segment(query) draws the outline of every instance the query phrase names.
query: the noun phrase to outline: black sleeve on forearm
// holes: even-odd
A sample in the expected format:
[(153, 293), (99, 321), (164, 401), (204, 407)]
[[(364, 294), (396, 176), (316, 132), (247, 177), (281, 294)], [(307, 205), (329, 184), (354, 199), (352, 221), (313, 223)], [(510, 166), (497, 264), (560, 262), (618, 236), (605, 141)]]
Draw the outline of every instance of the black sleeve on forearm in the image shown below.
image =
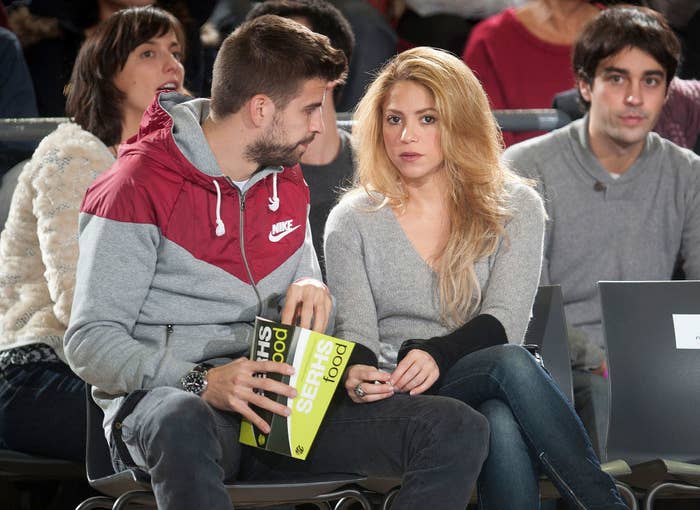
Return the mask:
[(376, 368), (378, 365), (378, 361), (377, 357), (372, 350), (365, 346), (359, 343), (356, 343), (347, 364), (348, 367), (356, 364), (360, 364), (372, 366)]
[[(378, 361), (377, 357), (371, 349), (359, 343), (356, 342), (345, 369), (346, 371), (350, 366), (358, 364), (367, 365), (375, 367), (378, 367)], [(337, 386), (331, 404), (332, 407), (336, 406), (344, 397), (342, 396), (347, 394), (344, 383), (344, 376)]]
[(437, 364), (440, 371), (440, 377), (435, 385), (439, 385), (443, 377), (452, 366), (460, 359), (466, 355), (481, 349), (497, 345), (509, 343), (505, 331), (500, 321), (491, 315), (482, 314), (475, 317), (462, 326), (447, 335), (434, 337), (427, 339), (410, 339), (403, 342), (399, 350), (397, 358), (397, 364), (413, 349), (423, 350), (432, 356)]

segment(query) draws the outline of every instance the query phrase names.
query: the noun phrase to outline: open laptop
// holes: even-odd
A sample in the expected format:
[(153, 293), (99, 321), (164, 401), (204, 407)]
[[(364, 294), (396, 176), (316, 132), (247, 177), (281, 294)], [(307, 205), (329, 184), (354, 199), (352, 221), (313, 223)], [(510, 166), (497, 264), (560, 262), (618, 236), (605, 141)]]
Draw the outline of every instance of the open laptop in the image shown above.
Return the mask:
[(566, 327), (561, 289), (559, 285), (539, 286), (534, 302), (532, 318), (528, 326), (524, 342), (526, 344), (538, 344), (545, 366), (550, 373), (562, 392), (573, 403), (572, 379)]
[(700, 281), (676, 281), (617, 282), (603, 281), (599, 283), (611, 389), (610, 416), (607, 459), (623, 459), (632, 464), (660, 458), (688, 461), (700, 459)]

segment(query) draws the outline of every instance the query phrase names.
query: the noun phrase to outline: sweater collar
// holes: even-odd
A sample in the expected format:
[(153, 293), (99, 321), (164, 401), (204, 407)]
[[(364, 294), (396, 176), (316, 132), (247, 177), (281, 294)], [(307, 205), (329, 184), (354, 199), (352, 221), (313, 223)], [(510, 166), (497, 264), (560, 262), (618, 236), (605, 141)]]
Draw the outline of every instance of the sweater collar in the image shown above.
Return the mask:
[(649, 166), (647, 163), (651, 155), (655, 146), (655, 139), (651, 133), (647, 134), (646, 141), (641, 153), (632, 165), (618, 178), (614, 178), (610, 174), (602, 165), (591, 149), (590, 144), (588, 125), (589, 125), (589, 117), (588, 112), (584, 117), (571, 123), (569, 132), (572, 151), (584, 171), (596, 180), (605, 183), (606, 185), (616, 183), (620, 184), (631, 181), (644, 172)]

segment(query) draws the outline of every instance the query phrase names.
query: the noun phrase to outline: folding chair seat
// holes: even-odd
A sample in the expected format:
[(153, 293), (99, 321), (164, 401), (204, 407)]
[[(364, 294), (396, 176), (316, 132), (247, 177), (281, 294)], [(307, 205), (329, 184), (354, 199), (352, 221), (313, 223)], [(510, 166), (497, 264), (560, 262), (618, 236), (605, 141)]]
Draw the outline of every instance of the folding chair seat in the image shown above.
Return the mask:
[(40, 506), (46, 503), (46, 497), (52, 501), (83, 487), (85, 483), (85, 469), (84, 464), (58, 459), (50, 458), (9, 450), (0, 450), (0, 508), (24, 508), (30, 506)]
[(700, 380), (697, 376), (700, 365), (700, 345), (693, 348), (681, 348), (677, 342), (684, 333), (675, 330), (673, 315), (700, 315), (700, 281), (664, 281), (660, 282), (599, 282), (610, 379), (610, 418), (607, 449), (607, 459), (624, 459), (631, 467), (631, 474), (621, 478), (633, 488), (646, 492), (644, 507), (651, 510), (655, 499), (663, 493), (683, 494), (694, 497), (700, 496), (700, 438), (696, 433), (700, 420)]
[[(139, 508), (156, 508), (148, 474), (139, 469), (130, 469), (117, 473), (113, 469), (109, 450), (102, 426), (103, 412), (92, 399), (89, 386), (86, 392), (87, 410), (87, 432), (86, 465), (88, 483), (104, 496), (91, 497), (79, 505), (75, 510), (86, 510), (100, 508), (124, 509), (129, 505), (135, 505)], [(336, 475), (312, 476), (308, 480), (270, 483), (236, 483), (225, 486), (236, 508), (262, 508), (275, 507), (291, 504), (311, 503), (322, 509), (330, 509), (333, 502), (337, 510), (347, 508), (352, 502), (356, 502), (365, 510), (371, 510), (370, 504), (358, 485), (367, 479), (363, 476), (340, 474)]]
[(6, 450), (0, 449), (0, 478), (5, 478), (15, 480), (76, 480), (85, 477), (85, 469), (83, 465), (70, 461), (50, 458), (28, 454), (11, 450)]

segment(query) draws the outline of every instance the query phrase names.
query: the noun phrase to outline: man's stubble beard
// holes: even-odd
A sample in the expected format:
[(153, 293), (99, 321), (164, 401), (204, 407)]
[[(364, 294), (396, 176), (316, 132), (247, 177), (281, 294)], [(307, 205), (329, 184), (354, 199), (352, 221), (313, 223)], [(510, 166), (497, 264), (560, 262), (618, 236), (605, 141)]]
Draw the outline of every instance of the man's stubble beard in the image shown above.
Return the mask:
[(278, 119), (275, 118), (271, 127), (260, 137), (245, 148), (244, 157), (250, 161), (255, 162), (258, 167), (277, 166), (293, 166), (299, 163), (303, 152), (299, 150), (300, 144), (308, 144), (313, 140), (313, 136), (294, 144), (288, 144), (280, 143), (280, 140), (284, 140), (284, 131), (281, 127)]

